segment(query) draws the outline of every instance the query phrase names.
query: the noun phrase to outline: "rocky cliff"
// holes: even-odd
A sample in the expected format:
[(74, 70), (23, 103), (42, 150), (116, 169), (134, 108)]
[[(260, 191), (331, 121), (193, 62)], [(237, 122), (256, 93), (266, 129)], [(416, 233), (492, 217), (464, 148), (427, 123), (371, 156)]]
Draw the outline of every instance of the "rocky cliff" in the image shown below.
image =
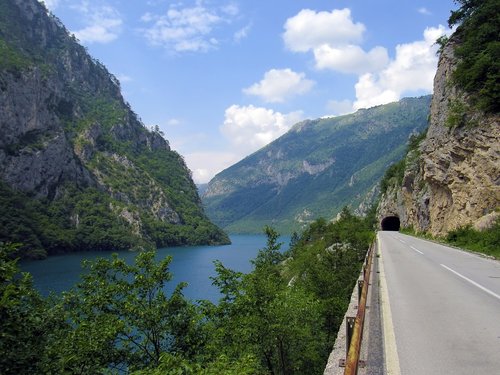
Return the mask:
[[(58, 19), (53, 16), (36, 0), (5, 0), (0, 3), (0, 173), (2, 211), (11, 213), (1, 219), (0, 240), (25, 243), (25, 252), (55, 252), (89, 248), (124, 248), (153, 244), (158, 246), (197, 243), (218, 243), (227, 241), (227, 237), (205, 217), (197, 191), (182, 157), (172, 150), (160, 132), (147, 129), (121, 96), (119, 82), (70, 35)], [(40, 223), (44, 221), (50, 223), (51, 233)], [(21, 207), (11, 205), (17, 198)]]
[(482, 229), (495, 221), (500, 207), (500, 130), (498, 113), (486, 112), (479, 110), (468, 93), (453, 83), (452, 75), (459, 60), (456, 56), (456, 47), (461, 41), (455, 34), (443, 48), (434, 82), (434, 93), (431, 105), (430, 122), (426, 137), (417, 149), (408, 154), (402, 181), (391, 185), (382, 197), (378, 210), (378, 215), (381, 220), (388, 216), (399, 216), (402, 226), (411, 227), (420, 232), (427, 232), (436, 236), (442, 236), (452, 230), (469, 225)]

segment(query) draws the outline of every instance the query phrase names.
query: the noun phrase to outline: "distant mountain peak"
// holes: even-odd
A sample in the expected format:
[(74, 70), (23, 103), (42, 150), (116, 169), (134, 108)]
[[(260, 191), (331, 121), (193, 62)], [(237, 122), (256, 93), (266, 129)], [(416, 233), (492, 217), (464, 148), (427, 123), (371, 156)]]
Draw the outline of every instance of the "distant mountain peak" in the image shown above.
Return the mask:
[(393, 103), (359, 111), (344, 116), (306, 120), (296, 124), (285, 134), (260, 150), (221, 172), (211, 180), (202, 198), (208, 215), (214, 222), (232, 232), (260, 232), (265, 224), (273, 225), (283, 232), (297, 230), (317, 217), (333, 218), (346, 204), (356, 209), (360, 206), (367, 208), (366, 196), (374, 197), (373, 191), (388, 165), (402, 157), (410, 134), (426, 129), (431, 96), (417, 98), (409, 98)]

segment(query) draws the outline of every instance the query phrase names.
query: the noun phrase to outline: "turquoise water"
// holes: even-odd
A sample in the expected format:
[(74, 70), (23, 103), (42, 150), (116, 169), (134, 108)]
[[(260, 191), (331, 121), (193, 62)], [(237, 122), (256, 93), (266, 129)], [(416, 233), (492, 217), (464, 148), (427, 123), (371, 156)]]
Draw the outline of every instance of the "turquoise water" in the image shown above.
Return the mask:
[[(170, 270), (175, 277), (166, 288), (167, 292), (171, 292), (179, 282), (186, 281), (188, 286), (184, 291), (184, 295), (192, 300), (207, 299), (216, 302), (219, 297), (218, 291), (211, 283), (210, 276), (215, 276), (214, 260), (219, 260), (227, 267), (240, 272), (248, 272), (253, 268), (250, 262), (257, 254), (258, 250), (266, 246), (266, 237), (262, 235), (230, 235), (232, 244), (224, 246), (211, 246), (177, 247), (158, 249), (157, 254), (158, 260), (172, 254), (173, 260), (170, 266)], [(47, 295), (51, 292), (58, 293), (69, 290), (79, 282), (80, 276), (84, 271), (81, 266), (81, 262), (86, 259), (91, 260), (101, 257), (110, 257), (112, 252), (94, 252), (90, 251), (49, 257), (41, 261), (21, 262), (21, 270), (29, 272), (33, 275), (34, 285), (43, 295)], [(132, 252), (120, 252), (119, 256), (132, 263), (136, 254)], [(282, 249), (287, 250), (290, 238), (285, 236), (278, 240), (283, 243)]]

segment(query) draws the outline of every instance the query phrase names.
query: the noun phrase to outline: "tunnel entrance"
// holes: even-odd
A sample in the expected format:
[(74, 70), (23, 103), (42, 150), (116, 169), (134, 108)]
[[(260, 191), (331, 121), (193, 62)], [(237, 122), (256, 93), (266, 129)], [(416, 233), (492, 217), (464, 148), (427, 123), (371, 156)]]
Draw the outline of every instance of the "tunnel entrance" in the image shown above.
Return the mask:
[(400, 221), (399, 217), (395, 216), (388, 216), (384, 218), (383, 218), (381, 222), (381, 227), (383, 231), (399, 231), (400, 227)]

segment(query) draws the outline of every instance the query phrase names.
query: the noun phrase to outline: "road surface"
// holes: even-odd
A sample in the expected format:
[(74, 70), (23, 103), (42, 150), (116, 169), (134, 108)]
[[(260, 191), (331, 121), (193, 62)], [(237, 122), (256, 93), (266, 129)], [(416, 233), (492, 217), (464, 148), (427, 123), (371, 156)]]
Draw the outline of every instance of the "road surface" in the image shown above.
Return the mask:
[(380, 280), (386, 363), (386, 372), (391, 375), (468, 374), (485, 374), (500, 375), (500, 262), (395, 232), (379, 232), (379, 248), (381, 264)]

